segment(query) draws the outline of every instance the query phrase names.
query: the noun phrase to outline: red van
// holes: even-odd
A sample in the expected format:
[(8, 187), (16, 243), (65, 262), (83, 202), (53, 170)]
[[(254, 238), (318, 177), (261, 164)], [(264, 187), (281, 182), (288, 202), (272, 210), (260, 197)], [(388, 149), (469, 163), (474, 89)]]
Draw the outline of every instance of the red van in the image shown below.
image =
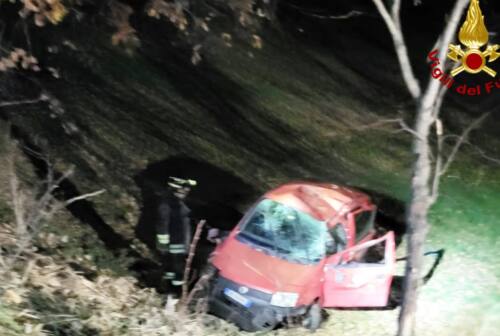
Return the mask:
[(367, 195), (353, 189), (330, 184), (299, 182), (284, 185), (268, 192), (254, 204), (228, 236), (214, 251), (211, 262), (216, 269), (216, 274), (209, 298), (209, 308), (212, 313), (233, 322), (245, 331), (256, 331), (274, 328), (278, 324), (292, 317), (300, 319), (305, 327), (314, 330), (321, 324), (321, 308), (350, 307), (382, 307), (387, 306), (395, 263), (395, 249), (394, 232), (374, 240), (374, 220), (376, 208)]

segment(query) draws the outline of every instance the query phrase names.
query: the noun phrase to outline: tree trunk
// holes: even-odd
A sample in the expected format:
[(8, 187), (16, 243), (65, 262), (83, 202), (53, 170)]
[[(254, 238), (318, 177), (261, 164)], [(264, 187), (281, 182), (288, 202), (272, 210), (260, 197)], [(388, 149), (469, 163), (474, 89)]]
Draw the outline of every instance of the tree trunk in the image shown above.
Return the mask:
[[(391, 2), (391, 12), (383, 0), (372, 0), (383, 18), (392, 37), (395, 49), (405, 83), (410, 93), (418, 104), (413, 151), (417, 156), (413, 167), (412, 190), (412, 195), (407, 211), (408, 234), (407, 261), (403, 291), (403, 299), (399, 319), (398, 336), (412, 336), (414, 331), (417, 306), (418, 291), (420, 286), (423, 261), (424, 244), (428, 229), (427, 215), (430, 207), (433, 203), (437, 194), (437, 186), (435, 182), (435, 194), (431, 189), (430, 184), (432, 176), (432, 163), (430, 159), (429, 135), (432, 124), (439, 115), (442, 99), (440, 92), (441, 85), (438, 81), (431, 79), (423, 94), (418, 81), (413, 72), (400, 21), (401, 0), (395, 0)], [(448, 46), (453, 39), (463, 13), (470, 0), (456, 0), (456, 1), (445, 28), (437, 44), (439, 48), (439, 56), (442, 68), (446, 69)], [(434, 172), (440, 175), (440, 168)]]
[(428, 138), (433, 121), (433, 110), (434, 102), (428, 94), (422, 101), (418, 108), (416, 125), (415, 130), (417, 135), (414, 139), (414, 151), (416, 155), (416, 160), (413, 167), (412, 190), (411, 200), (407, 212), (408, 234), (408, 242), (407, 251), (408, 257), (406, 266), (403, 293), (403, 304), (400, 311), (398, 336), (411, 336), (414, 332), (418, 293), (420, 287), (421, 277), (421, 272), (423, 264), (424, 244), (428, 229), (427, 215), (432, 202), (432, 197), (430, 187), (430, 182), (432, 175), (432, 167), (430, 157), (430, 149)]

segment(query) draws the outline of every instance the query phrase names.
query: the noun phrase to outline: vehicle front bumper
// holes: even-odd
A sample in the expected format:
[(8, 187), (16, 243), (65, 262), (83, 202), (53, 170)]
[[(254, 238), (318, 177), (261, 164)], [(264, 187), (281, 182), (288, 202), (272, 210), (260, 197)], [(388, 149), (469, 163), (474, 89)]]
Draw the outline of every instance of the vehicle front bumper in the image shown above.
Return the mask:
[[(284, 308), (270, 305), (272, 294), (265, 293), (239, 284), (223, 277), (218, 276), (211, 291), (209, 299), (209, 306), (210, 312), (235, 324), (242, 329), (250, 332), (271, 329), (288, 317), (303, 315), (306, 311), (306, 307)], [(247, 307), (227, 296), (224, 292), (227, 289), (232, 290), (251, 302), (251, 305)]]

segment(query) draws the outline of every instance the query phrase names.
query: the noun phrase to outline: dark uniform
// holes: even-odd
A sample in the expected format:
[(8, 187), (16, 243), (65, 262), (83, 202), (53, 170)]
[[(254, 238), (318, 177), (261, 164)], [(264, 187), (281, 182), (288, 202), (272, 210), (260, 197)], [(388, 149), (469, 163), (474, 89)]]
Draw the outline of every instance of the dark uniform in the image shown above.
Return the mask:
[(162, 262), (164, 277), (167, 283), (167, 290), (170, 294), (179, 295), (183, 284), (184, 269), (192, 234), (191, 229), (190, 214), (190, 210), (183, 201), (183, 197), (178, 197), (181, 191), (185, 191), (184, 198), (189, 190), (189, 186), (174, 184), (179, 187), (178, 190), (171, 188), (168, 193), (162, 196), (159, 202), (157, 210), (156, 233), (156, 247), (162, 256)]

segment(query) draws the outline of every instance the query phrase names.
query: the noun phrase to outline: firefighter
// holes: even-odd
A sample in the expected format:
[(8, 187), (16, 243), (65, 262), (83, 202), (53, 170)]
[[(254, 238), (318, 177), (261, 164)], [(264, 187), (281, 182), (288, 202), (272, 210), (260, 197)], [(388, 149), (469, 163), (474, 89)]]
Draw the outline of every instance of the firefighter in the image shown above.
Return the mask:
[(183, 276), (187, 254), (191, 239), (190, 210), (184, 202), (192, 187), (196, 186), (197, 182), (193, 180), (174, 177), (169, 177), (167, 193), (162, 196), (158, 205), (158, 219), (156, 223), (156, 248), (161, 256), (164, 275), (162, 279), (166, 282), (167, 292), (167, 308), (170, 310), (174, 309), (181, 292), (183, 283)]

